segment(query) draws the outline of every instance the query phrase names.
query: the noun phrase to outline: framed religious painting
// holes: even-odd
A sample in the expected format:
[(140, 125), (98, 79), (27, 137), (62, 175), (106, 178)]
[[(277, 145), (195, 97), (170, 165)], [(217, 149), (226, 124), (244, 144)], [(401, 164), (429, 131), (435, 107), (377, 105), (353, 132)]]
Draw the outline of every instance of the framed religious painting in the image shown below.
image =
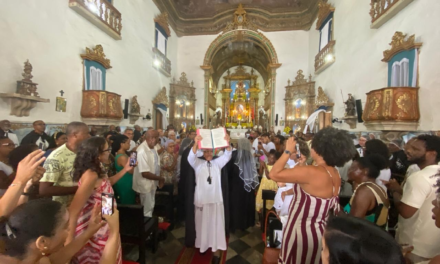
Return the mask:
[(59, 112), (66, 112), (66, 106), (67, 102), (66, 98), (58, 97), (56, 99), (56, 111)]

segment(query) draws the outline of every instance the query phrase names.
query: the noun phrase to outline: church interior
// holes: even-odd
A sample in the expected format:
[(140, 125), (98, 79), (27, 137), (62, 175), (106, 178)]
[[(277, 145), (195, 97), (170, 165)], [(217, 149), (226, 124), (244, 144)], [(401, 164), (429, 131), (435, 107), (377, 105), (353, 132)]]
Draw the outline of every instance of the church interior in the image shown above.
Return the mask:
[[(11, 121), (11, 128), (20, 140), (31, 131), (35, 120), (44, 120), (47, 134), (64, 129), (69, 122), (80, 121), (96, 128), (98, 134), (105, 132), (110, 125), (119, 126), (122, 131), (129, 127), (165, 129), (170, 125), (184, 132), (192, 129), (226, 127), (234, 141), (250, 130), (270, 131), (286, 135), (290, 132), (315, 133), (328, 126), (349, 131), (354, 136), (367, 135), (390, 141), (424, 133), (440, 135), (440, 119), (435, 117), (440, 101), (436, 91), (440, 85), (438, 69), (440, 33), (439, 22), (440, 1), (423, 0), (131, 0), (5, 0), (0, 9), (0, 118)], [(263, 244), (253, 228), (233, 237), (225, 263), (261, 263)], [(181, 229), (174, 229), (162, 243), (158, 253), (147, 252), (147, 263), (175, 263), (183, 246)], [(129, 249), (128, 258), (136, 260), (137, 251)]]

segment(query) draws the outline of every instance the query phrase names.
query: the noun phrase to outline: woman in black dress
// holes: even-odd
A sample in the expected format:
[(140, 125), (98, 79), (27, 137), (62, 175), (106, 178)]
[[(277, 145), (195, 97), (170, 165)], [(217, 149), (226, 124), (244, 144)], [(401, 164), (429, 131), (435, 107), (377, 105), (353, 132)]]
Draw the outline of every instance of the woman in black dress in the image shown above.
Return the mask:
[(259, 185), (258, 175), (254, 158), (251, 151), (252, 147), (248, 139), (243, 138), (238, 140), (238, 146), (237, 150), (233, 152), (232, 157), (228, 165), (229, 173), (228, 171), (229, 179), (229, 191), (230, 197), (229, 201), (230, 205), (230, 231), (233, 232), (238, 229), (244, 230), (255, 225), (255, 188)]

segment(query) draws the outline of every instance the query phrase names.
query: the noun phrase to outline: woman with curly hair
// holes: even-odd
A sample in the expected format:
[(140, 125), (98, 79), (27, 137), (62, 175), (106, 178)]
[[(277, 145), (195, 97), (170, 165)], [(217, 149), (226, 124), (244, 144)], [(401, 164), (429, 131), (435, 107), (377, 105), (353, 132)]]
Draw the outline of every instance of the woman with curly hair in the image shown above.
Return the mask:
[(296, 166), (291, 169), (284, 169), (291, 153), (295, 151), (297, 142), (291, 137), (286, 144), (286, 150), (275, 164), (270, 172), (270, 178), (277, 182), (294, 183), (294, 198), (290, 204), (288, 220), (283, 233), (283, 239), (278, 263), (321, 263), (321, 239), (328, 218), (331, 212), (337, 213), (339, 209), (339, 192), (341, 184), (341, 179), (335, 166), (342, 166), (355, 156), (356, 150), (347, 131), (340, 130), (329, 127), (321, 130), (314, 136), (311, 146), (311, 154), (316, 166)]
[[(93, 208), (96, 203), (100, 203), (102, 193), (107, 193), (114, 194), (112, 186), (123, 177), (131, 168), (128, 160), (122, 170), (109, 179), (101, 163), (105, 163), (108, 159), (111, 149), (105, 139), (100, 137), (93, 137), (84, 141), (79, 148), (74, 163), (73, 180), (78, 183), (78, 189), (69, 208), (69, 234), (66, 245), (67, 244), (80, 235), (86, 230), (90, 219)], [(105, 245), (109, 238), (109, 225), (104, 225), (72, 259), (72, 263), (78, 264), (81, 263), (91, 263), (101, 258)], [(122, 263), (121, 254), (121, 247), (119, 246), (116, 263)]]
[(389, 150), (386, 144), (380, 140), (376, 139), (368, 140), (365, 144), (365, 148), (364, 157), (366, 157), (372, 155), (378, 155), (383, 157), (387, 162), (385, 168), (381, 169), (380, 174), (376, 179), (376, 183), (386, 191), (387, 191), (387, 188), (383, 182), (384, 181), (389, 181), (391, 177), (391, 172), (389, 158)]

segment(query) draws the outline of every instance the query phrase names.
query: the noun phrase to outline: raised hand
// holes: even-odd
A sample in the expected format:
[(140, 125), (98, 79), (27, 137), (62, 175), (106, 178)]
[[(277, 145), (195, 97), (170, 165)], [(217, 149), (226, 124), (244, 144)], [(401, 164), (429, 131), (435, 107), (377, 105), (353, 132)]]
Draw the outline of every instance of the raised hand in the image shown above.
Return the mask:
[(88, 224), (87, 232), (90, 232), (91, 234), (95, 234), (98, 230), (106, 224), (106, 222), (102, 220), (101, 205), (101, 203), (96, 203), (94, 206), (93, 211), (92, 209), (91, 217)]
[(40, 164), (45, 160), (45, 157), (43, 157), (44, 153), (42, 150), (36, 150), (24, 158), (18, 165), (16, 176), (15, 180), (22, 183), (23, 184), (27, 183), (33, 176), (37, 174), (37, 175), (41, 174), (42, 170), (37, 168), (41, 165)]
[(297, 143), (294, 137), (291, 137), (287, 140), (286, 145), (286, 150), (291, 151), (289, 152), (294, 152)]
[(198, 135), (197, 135), (194, 140), (196, 145), (197, 144), (199, 144), (197, 143), (203, 140), (202, 136)]

